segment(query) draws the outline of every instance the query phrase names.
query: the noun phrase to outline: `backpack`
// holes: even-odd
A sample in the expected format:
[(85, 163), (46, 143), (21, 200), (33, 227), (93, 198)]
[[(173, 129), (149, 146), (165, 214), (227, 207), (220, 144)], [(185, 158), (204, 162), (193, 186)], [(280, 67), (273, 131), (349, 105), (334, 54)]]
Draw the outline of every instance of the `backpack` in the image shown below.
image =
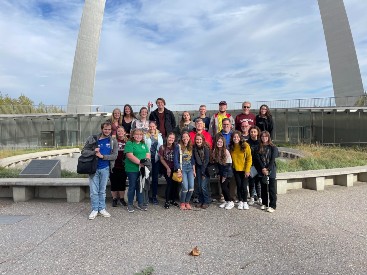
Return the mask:
[[(78, 159), (77, 169), (77, 173), (82, 174), (92, 174), (96, 173), (98, 163), (98, 159), (95, 155), (87, 156), (88, 157), (81, 155)], [(93, 135), (93, 137), (96, 142), (96, 144), (98, 144), (97, 137), (96, 135)]]

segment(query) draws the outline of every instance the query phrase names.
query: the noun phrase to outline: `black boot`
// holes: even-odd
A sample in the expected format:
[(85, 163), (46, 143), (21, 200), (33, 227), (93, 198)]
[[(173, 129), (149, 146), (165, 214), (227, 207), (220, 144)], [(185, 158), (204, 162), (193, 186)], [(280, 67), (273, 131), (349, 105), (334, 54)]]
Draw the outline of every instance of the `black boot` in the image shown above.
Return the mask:
[(117, 207), (117, 202), (118, 202), (116, 198), (113, 198), (112, 203), (112, 207)]

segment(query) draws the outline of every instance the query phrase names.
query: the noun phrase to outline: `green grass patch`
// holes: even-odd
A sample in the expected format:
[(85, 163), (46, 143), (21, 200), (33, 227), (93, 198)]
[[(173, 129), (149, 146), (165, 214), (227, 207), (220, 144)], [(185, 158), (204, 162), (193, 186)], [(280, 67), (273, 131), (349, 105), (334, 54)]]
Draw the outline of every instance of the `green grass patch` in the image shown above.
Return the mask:
[[(1, 167), (0, 168), (0, 178), (18, 178), (20, 173), (22, 169), (7, 168)], [(61, 178), (86, 178), (89, 176), (87, 175), (82, 175), (75, 172), (73, 172), (66, 170), (61, 170)]]
[(367, 147), (349, 147), (331, 146), (309, 145), (296, 145), (294, 146), (287, 146), (307, 153), (308, 156), (304, 158), (285, 161), (277, 160), (277, 164), (278, 172), (291, 172), (309, 170), (314, 170), (338, 168), (358, 166), (362, 166), (367, 165)]
[(63, 149), (70, 149), (78, 147), (76, 146), (61, 146), (63, 147), (54, 148), (56, 147), (51, 147), (43, 148), (45, 147), (35, 148), (24, 148), (20, 149), (16, 148), (12, 149), (2, 149), (0, 152), (0, 159), (3, 158), (10, 157), (18, 155), (33, 153), (39, 152), (56, 150)]

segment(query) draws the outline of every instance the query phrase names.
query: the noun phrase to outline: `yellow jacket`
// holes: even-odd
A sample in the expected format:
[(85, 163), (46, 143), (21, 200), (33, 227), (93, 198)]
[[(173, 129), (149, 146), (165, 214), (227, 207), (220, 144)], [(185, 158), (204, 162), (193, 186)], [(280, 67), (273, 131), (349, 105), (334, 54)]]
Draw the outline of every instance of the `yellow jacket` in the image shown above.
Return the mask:
[(249, 174), (252, 164), (252, 158), (251, 151), (250, 147), (246, 141), (245, 143), (245, 151), (242, 151), (239, 144), (234, 144), (234, 150), (230, 152), (232, 157), (233, 168), (237, 171), (241, 171), (248, 172)]

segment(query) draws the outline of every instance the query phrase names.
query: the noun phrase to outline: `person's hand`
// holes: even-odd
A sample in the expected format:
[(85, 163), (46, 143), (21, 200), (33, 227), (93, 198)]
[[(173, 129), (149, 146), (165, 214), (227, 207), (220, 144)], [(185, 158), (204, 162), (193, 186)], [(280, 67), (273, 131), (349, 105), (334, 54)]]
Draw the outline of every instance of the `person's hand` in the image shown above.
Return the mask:
[(170, 177), (171, 173), (171, 169), (169, 168), (167, 168), (167, 176)]
[(250, 175), (250, 172), (245, 172), (245, 176), (247, 179)]
[(263, 168), (262, 171), (262, 173), (266, 176), (268, 176), (268, 172), (269, 173), (267, 168)]
[(196, 171), (193, 171), (194, 178), (196, 178)]

